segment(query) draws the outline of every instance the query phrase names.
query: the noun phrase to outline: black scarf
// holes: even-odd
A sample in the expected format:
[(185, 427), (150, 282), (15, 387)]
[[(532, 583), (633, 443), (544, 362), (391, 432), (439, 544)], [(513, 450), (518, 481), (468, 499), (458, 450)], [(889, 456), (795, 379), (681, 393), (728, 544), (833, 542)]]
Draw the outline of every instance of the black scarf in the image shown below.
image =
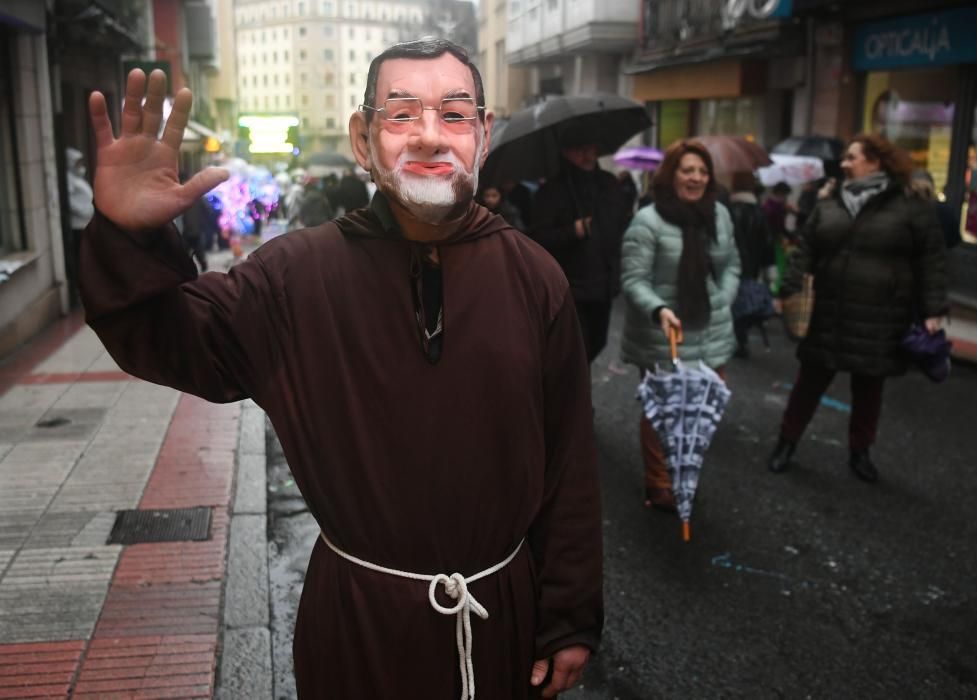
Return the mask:
[(709, 321), (711, 310), (706, 278), (712, 273), (708, 247), (717, 240), (715, 208), (715, 194), (709, 191), (695, 203), (683, 202), (670, 188), (656, 194), (655, 209), (664, 220), (679, 227), (682, 232), (682, 251), (679, 263), (677, 292), (678, 296), (676, 313), (685, 328), (703, 328)]

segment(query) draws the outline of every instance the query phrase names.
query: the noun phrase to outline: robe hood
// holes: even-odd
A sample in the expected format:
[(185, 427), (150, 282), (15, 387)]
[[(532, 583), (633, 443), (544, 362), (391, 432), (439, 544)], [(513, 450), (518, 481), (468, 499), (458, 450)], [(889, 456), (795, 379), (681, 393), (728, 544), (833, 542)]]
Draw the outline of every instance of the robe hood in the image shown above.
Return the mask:
[[(368, 207), (358, 209), (334, 221), (344, 235), (374, 238), (388, 238), (406, 241), (391, 210), (388, 199), (382, 192), (377, 191)], [(473, 200), (464, 214), (458, 227), (449, 237), (436, 241), (432, 241), (427, 245), (442, 246), (466, 243), (510, 228), (509, 224), (500, 216), (494, 214)]]

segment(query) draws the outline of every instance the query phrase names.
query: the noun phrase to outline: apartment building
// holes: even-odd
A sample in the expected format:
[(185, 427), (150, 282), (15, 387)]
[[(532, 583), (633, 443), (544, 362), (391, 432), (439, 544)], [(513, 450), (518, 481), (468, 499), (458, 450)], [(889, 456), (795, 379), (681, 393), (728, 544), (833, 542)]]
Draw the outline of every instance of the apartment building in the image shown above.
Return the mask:
[(622, 74), (622, 65), (632, 52), (638, 38), (639, 4), (633, 0), (508, 0), (508, 30), (506, 36), (506, 59), (509, 64), (529, 70), (529, 94), (539, 99), (549, 94), (578, 94), (599, 92), (625, 94), (630, 91), (628, 77)]
[(478, 45), (479, 49), (476, 62), (481, 73), (485, 90), (487, 107), (499, 116), (504, 117), (523, 107), (528, 93), (528, 70), (509, 65), (506, 58), (506, 36), (508, 29), (507, 17), (509, 5), (509, 0), (480, 0), (478, 16)]
[(347, 125), (350, 115), (362, 101), (369, 66), (374, 56), (391, 44), (419, 36), (425, 20), (425, 3), (388, 0), (237, 0), (234, 13), (238, 90), (238, 110), (240, 114), (298, 116), (301, 143), (306, 151), (321, 150), (349, 151)]

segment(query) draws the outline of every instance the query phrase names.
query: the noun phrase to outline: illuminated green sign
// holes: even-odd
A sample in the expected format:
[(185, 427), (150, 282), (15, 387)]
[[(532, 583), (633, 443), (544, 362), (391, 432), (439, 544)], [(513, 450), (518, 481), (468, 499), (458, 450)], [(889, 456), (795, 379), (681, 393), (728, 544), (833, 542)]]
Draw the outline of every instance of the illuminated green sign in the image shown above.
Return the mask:
[(290, 141), (289, 136), (289, 129), (299, 125), (299, 119), (294, 116), (274, 116), (244, 115), (239, 118), (239, 126), (249, 129), (250, 139), (249, 152), (254, 153), (292, 153), (297, 144)]

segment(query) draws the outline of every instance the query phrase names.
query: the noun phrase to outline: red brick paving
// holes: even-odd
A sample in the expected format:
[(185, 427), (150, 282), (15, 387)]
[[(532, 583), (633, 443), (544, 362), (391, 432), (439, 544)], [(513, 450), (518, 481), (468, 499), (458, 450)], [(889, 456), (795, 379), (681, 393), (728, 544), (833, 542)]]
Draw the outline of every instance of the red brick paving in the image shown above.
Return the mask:
[[(211, 539), (201, 542), (145, 543), (124, 548), (91, 640), (0, 645), (0, 699), (41, 697), (108, 698), (189, 698), (213, 696), (216, 669), (222, 581), (225, 572), (228, 523), (240, 414), (240, 405), (214, 405), (189, 395), (181, 395), (139, 507), (145, 509), (212, 506)], [(132, 379), (124, 372), (48, 373), (30, 374), (32, 369), (62, 346), (84, 323), (78, 312), (56, 324), (0, 368), (0, 394), (15, 384), (70, 383), (82, 381), (116, 381)]]
[(65, 697), (79, 664), (86, 642), (82, 640), (0, 645), (0, 698)]
[(211, 697), (213, 689), (213, 677), (216, 654), (216, 634), (202, 635), (185, 634), (181, 635), (155, 635), (114, 639), (94, 639), (89, 648), (82, 674), (75, 685), (74, 698), (137, 697)]
[(188, 395), (181, 396), (140, 504), (140, 509), (181, 508), (205, 505), (214, 506), (209, 541), (147, 543), (127, 546), (120, 558), (89, 648), (81, 665), (74, 690), (75, 698), (98, 697), (210, 697), (213, 693), (217, 655), (222, 579), (225, 571), (229, 505), (240, 414), (239, 404), (216, 405)]

